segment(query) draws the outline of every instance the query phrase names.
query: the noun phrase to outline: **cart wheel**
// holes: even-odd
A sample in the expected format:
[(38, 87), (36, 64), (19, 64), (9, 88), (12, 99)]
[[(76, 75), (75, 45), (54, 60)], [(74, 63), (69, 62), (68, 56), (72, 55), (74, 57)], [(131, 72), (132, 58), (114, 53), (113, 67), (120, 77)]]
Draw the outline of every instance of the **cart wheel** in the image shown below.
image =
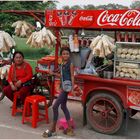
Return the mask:
[(3, 100), (3, 99), (5, 96), (2, 90), (2, 87), (0, 85), (0, 101)]
[(87, 105), (86, 113), (88, 122), (92, 127), (95, 131), (106, 134), (112, 134), (118, 131), (121, 127), (123, 119), (123, 109), (121, 105), (115, 97), (109, 94), (105, 93), (99, 93), (95, 95), (94, 95), (89, 101)]

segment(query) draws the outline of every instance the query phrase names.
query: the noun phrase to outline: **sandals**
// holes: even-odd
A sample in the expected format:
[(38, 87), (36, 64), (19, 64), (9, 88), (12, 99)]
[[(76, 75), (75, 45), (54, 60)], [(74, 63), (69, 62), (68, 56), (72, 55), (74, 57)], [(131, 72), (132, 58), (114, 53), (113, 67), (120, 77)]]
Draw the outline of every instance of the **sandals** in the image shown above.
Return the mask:
[(45, 132), (44, 131), (42, 135), (44, 138), (53, 137), (51, 136), (56, 136), (57, 135), (56, 132), (51, 132), (51, 131), (47, 129)]
[[(44, 131), (42, 135), (44, 138), (53, 137), (51, 136), (56, 136), (58, 134), (55, 132), (53, 132), (47, 129), (45, 132)], [(70, 129), (68, 128), (66, 129), (62, 132), (66, 135), (71, 136), (75, 136), (75, 134), (73, 130), (74, 129)]]
[(71, 136), (75, 136), (75, 134), (73, 130), (74, 129), (70, 129), (68, 128), (66, 129), (62, 132), (66, 135)]

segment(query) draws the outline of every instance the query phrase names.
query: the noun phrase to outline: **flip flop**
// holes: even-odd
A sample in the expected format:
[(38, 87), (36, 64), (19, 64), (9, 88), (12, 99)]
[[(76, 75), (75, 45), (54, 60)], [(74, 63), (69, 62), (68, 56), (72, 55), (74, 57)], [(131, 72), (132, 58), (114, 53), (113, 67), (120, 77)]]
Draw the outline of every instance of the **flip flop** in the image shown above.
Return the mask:
[(46, 138), (49, 137), (56, 136), (57, 135), (56, 132), (51, 132), (51, 131), (47, 129), (45, 132), (43, 132), (42, 136)]
[(75, 134), (73, 130), (74, 129), (67, 129), (69, 128), (66, 129), (62, 132), (66, 135), (71, 136), (75, 136)]

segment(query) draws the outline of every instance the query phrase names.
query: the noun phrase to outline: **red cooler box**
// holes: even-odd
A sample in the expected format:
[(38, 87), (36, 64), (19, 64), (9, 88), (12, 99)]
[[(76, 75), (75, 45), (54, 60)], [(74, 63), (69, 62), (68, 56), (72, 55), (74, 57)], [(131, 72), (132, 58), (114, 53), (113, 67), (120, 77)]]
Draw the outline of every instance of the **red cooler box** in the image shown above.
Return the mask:
[(45, 72), (46, 73), (50, 70), (54, 71), (52, 70), (54, 70), (55, 58), (54, 56), (47, 56), (45, 57), (44, 57), (38, 60), (37, 62), (37, 66), (36, 71), (39, 72)]

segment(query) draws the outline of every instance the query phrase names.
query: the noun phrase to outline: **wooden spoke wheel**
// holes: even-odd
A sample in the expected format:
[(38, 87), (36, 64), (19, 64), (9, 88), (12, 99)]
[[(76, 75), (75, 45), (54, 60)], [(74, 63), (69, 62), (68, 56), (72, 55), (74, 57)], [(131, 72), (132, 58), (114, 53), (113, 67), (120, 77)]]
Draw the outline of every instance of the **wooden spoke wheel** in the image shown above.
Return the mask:
[(93, 127), (93, 129), (99, 132), (107, 134), (112, 134), (118, 131), (120, 128), (122, 124), (123, 118), (123, 110), (121, 105), (115, 97), (109, 94), (102, 93), (98, 93), (91, 98), (88, 103), (86, 112), (87, 118), (88, 123)]

